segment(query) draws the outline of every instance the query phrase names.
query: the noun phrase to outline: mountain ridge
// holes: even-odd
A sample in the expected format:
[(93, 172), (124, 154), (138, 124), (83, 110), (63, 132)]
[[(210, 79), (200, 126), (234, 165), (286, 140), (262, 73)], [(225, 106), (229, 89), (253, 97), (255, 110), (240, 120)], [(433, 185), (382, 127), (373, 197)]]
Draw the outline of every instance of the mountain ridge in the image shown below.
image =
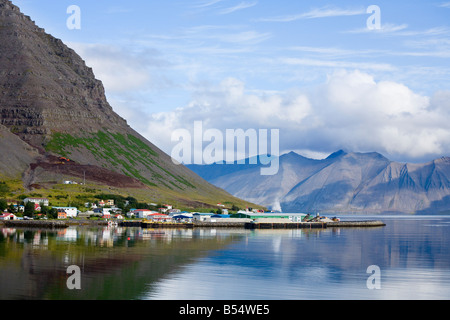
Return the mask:
[[(322, 160), (309, 159), (300, 155), (295, 156), (293, 152), (280, 156), (280, 169), (277, 175), (269, 177), (258, 176), (258, 168), (235, 171), (210, 179), (210, 182), (240, 197), (276, 210), (314, 213), (318, 212), (329, 213), (435, 213), (450, 212), (450, 158), (444, 157), (422, 164), (403, 163), (395, 162), (376, 152), (364, 153), (339, 151)], [(187, 166), (202, 176), (208, 171), (207, 165), (201, 169)]]

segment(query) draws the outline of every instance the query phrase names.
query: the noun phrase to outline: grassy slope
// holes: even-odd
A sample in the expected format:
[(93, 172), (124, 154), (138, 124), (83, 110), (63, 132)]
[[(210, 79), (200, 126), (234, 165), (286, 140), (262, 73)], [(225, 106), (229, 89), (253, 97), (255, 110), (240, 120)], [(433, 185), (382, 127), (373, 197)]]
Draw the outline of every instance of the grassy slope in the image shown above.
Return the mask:
[(108, 186), (87, 183), (87, 186), (75, 185), (63, 185), (57, 184), (45, 189), (34, 191), (45, 197), (49, 197), (54, 205), (66, 205), (69, 201), (82, 203), (92, 201), (95, 194), (104, 193), (135, 197), (140, 202), (171, 203), (178, 207), (202, 209), (208, 206), (213, 207), (220, 202), (230, 207), (234, 204), (242, 208), (248, 206), (256, 208), (261, 207), (236, 198), (221, 190), (207, 186), (199, 185), (197, 180), (193, 180), (189, 177), (171, 169), (173, 164), (166, 165), (158, 153), (146, 144), (131, 134), (126, 135), (119, 133), (115, 133), (105, 130), (94, 133), (86, 133), (81, 136), (77, 136), (64, 133), (54, 133), (45, 150), (71, 159), (81, 148), (96, 159), (93, 160), (104, 167), (137, 179), (141, 181), (148, 186), (148, 190), (134, 189), (121, 189)]

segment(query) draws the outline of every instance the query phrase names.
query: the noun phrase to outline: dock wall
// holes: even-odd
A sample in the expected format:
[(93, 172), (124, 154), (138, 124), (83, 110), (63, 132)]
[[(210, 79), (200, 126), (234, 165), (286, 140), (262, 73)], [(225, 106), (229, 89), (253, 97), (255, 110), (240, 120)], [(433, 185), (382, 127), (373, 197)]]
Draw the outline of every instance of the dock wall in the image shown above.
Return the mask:
[[(246, 219), (241, 219), (244, 221), (228, 221), (204, 222), (184, 223), (160, 223), (148, 221), (144, 222), (140, 221), (124, 221), (117, 224), (122, 227), (162, 228), (233, 228), (256, 229), (315, 229), (338, 228), (357, 228), (380, 227), (387, 226), (383, 221), (350, 221), (328, 222), (302, 222), (298, 223), (288, 222), (277, 222), (255, 221), (250, 221)], [(107, 221), (77, 221), (73, 222), (69, 221), (45, 220), (7, 220), (0, 223), (8, 227), (36, 228), (49, 229), (57, 229), (66, 228), (70, 226), (79, 226), (83, 225), (102, 226), (107, 225)]]
[(2, 223), (7, 227), (14, 227), (31, 228), (52, 229), (61, 229), (66, 228), (69, 226), (65, 221), (49, 220), (7, 220)]

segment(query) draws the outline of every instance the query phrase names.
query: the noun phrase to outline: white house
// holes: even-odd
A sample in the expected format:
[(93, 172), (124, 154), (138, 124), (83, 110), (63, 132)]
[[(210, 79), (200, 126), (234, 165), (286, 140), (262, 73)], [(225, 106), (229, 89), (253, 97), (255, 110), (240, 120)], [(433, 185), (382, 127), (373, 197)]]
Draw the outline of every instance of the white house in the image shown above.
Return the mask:
[(10, 213), (5, 213), (2, 215), (0, 215), (0, 220), (17, 220), (17, 218), (14, 214)]
[(40, 205), (42, 202), (44, 206), (49, 206), (49, 200), (46, 198), (28, 198), (24, 199), (24, 201), (25, 205), (26, 203), (31, 202), (35, 204)]
[(148, 215), (155, 213), (157, 213), (156, 212), (146, 209), (136, 209), (138, 210), (134, 210), (133, 212), (136, 218), (141, 219), (147, 219)]
[(212, 213), (194, 213), (193, 215), (193, 219), (196, 221), (206, 221), (210, 220), (212, 215), (215, 215)]
[(74, 217), (74, 218), (77, 217), (78, 211), (79, 210), (75, 207), (54, 207), (55, 209), (60, 210), (64, 210), (66, 212), (67, 216), (67, 218)]
[(150, 220), (160, 222), (168, 222), (172, 220), (172, 217), (168, 215), (164, 214), (162, 214), (155, 212), (150, 213), (152, 214), (147, 215), (147, 219)]

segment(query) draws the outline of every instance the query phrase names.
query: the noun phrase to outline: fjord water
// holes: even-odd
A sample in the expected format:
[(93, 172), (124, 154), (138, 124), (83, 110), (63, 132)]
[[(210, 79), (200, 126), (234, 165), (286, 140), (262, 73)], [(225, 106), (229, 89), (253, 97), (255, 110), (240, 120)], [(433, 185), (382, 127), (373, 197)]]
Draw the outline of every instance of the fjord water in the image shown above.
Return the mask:
[[(204, 300), (244, 300), (351, 299), (450, 299), (450, 216), (383, 216), (369, 217), (341, 216), (341, 220), (383, 220), (387, 227), (371, 228), (348, 228), (316, 230), (267, 230), (219, 229), (179, 229), (149, 230), (137, 228), (103, 228), (73, 227), (60, 231), (0, 228), (0, 299), (73, 299)], [(67, 268), (73, 265), (80, 266), (81, 290), (69, 290)], [(379, 266), (378, 289), (369, 289), (368, 281), (372, 274), (367, 272), (369, 266)]]

